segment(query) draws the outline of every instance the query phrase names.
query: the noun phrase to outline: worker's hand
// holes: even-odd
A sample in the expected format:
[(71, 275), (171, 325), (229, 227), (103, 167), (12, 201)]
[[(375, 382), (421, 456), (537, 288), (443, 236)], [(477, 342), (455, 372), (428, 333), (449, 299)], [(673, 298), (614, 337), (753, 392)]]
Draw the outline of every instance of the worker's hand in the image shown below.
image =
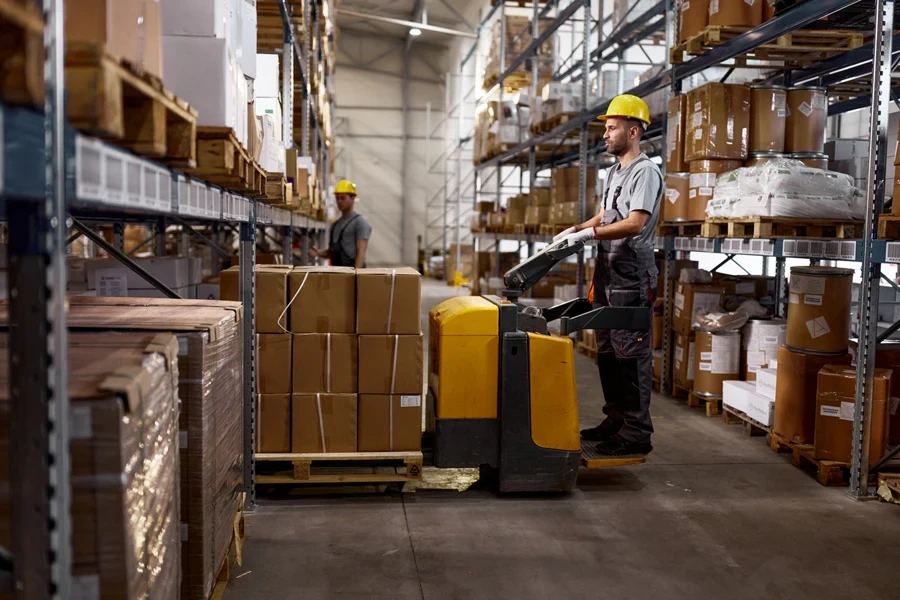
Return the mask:
[(320, 253), (319, 249), (315, 248), (316, 247), (311, 247), (309, 251), (309, 254), (314, 258), (318, 258)]
[(594, 227), (589, 227), (585, 229), (569, 235), (565, 238), (569, 246), (575, 245), (579, 243), (586, 243), (594, 239)]
[(553, 237), (552, 243), (555, 243), (572, 234), (577, 233), (574, 226), (566, 229), (557, 235)]

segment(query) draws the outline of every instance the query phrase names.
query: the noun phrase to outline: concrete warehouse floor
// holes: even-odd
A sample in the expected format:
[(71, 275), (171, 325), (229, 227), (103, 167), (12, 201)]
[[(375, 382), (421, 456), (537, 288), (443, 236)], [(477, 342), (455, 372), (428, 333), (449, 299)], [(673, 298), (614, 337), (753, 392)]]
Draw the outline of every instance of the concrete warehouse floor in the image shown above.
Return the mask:
[[(844, 495), (845, 488), (826, 488), (768, 448), (763, 439), (742, 437), (739, 426), (730, 426), (676, 400), (653, 396), (654, 450), (646, 465), (581, 473), (578, 490), (569, 496), (504, 497), (486, 490), (417, 492), (409, 494), (297, 498), (261, 501), (258, 510), (248, 518), (243, 565), (225, 592), (226, 600), (418, 599), (580, 598), (677, 599), (897, 599), (899, 586), (900, 507), (878, 502), (855, 503)], [(595, 366), (588, 358), (577, 354), (577, 374), (582, 426), (593, 425), (601, 418), (602, 395)], [(453, 290), (427, 279), (423, 286), (423, 314)]]

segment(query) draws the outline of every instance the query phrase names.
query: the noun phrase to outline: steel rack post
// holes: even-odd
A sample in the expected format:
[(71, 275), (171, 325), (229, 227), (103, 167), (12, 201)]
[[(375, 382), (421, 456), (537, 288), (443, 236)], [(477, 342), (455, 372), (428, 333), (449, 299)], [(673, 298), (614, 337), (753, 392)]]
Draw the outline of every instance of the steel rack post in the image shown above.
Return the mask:
[[(539, 47), (537, 47), (531, 59), (531, 70), (532, 78), (530, 88), (530, 107), (534, 106), (538, 90), (539, 68), (539, 64), (538, 57)], [(536, 153), (537, 149), (535, 145), (529, 146), (529, 160), (528, 164), (529, 174), (529, 191), (534, 190), (536, 182)], [(537, 39), (539, 35), (539, 2), (533, 2), (532, 27), (532, 41)], [(529, 257), (534, 254), (534, 243), (529, 236), (527, 243), (527, 248), (526, 252)], [(530, 111), (531, 118), (534, 118)]]
[(775, 315), (780, 318), (786, 318), (786, 313), (785, 301), (786, 297), (786, 261), (784, 257), (776, 257), (775, 262), (775, 308), (776, 310)]
[(113, 224), (113, 246), (120, 252), (124, 252), (124, 233), (125, 227), (124, 222), (118, 221)]
[(283, 140), (288, 141), (291, 147), (290, 141), (294, 139), (293, 122), (293, 98), (294, 76), (294, 46), (292, 42), (293, 38), (291, 28), (293, 22), (289, 19), (283, 19), (283, 51), (281, 65), (282, 69), (281, 78), (281, 91), (283, 108), (282, 113)]
[(882, 265), (874, 260), (872, 249), (878, 215), (882, 212), (884, 201), (891, 77), (891, 65), (894, 11), (894, 0), (876, 0), (875, 5), (876, 16), (872, 81), (872, 108), (870, 116), (869, 161), (867, 180), (866, 224), (863, 237), (862, 284), (860, 288), (859, 321), (860, 326), (857, 362), (850, 486), (848, 493), (851, 497), (859, 499), (869, 496), (869, 446), (871, 431), (872, 393), (878, 326), (877, 312)]
[(243, 379), (243, 468), (244, 488), (246, 493), (244, 509), (253, 510), (255, 506), (255, 457), (254, 453), (255, 421), (253, 394), (255, 387), (255, 375), (256, 343), (254, 331), (255, 325), (255, 279), (257, 220), (257, 200), (250, 200), (250, 212), (248, 222), (240, 223), (239, 262), (240, 294), (243, 310), (242, 335)]
[(158, 257), (162, 257), (166, 255), (166, 221), (164, 217), (160, 217), (155, 225), (154, 231), (156, 239), (155, 238), (154, 254)]
[[(293, 264), (292, 246), (293, 228), (290, 226), (282, 226), (282, 246), (283, 262), (285, 265), (289, 265)], [(293, 213), (290, 218), (293, 219)]]
[[(588, 131), (590, 120), (584, 119), (581, 125), (580, 138), (579, 169), (578, 223), (584, 223), (587, 218), (586, 213), (588, 142)], [(589, 46), (591, 23), (590, 14), (591, 4), (590, 0), (583, 0), (582, 55), (582, 67), (586, 73), (589, 68), (589, 62), (590, 50)], [(581, 299), (585, 294), (585, 271), (584, 252), (580, 251), (577, 256), (577, 296)], [(589, 78), (585, 76), (582, 81), (581, 98), (582, 116), (587, 109)]]
[[(67, 219), (65, 215), (64, 92), (63, 46), (64, 0), (44, 0), (44, 11), (46, 19), (44, 76), (46, 87), (44, 110), (44, 156), (43, 173), (37, 165), (31, 176), (44, 180), (44, 198), (5, 197), (8, 227), (9, 301), (9, 388), (11, 407), (10, 448), (18, 449), (10, 465), (11, 486), (10, 490), (14, 597), (43, 600), (71, 598), (71, 548), (69, 399), (67, 389), (67, 338), (65, 304)], [(16, 140), (7, 140), (5, 152), (15, 152)]]

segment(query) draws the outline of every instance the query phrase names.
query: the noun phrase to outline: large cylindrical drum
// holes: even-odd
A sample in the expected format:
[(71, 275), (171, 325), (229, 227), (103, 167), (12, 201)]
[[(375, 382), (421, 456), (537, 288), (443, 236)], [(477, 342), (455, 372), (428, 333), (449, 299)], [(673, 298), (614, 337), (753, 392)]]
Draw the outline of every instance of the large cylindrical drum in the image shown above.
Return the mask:
[(710, 0), (681, 0), (680, 10), (679, 43), (684, 41), (706, 28), (709, 23), (709, 15), (708, 13)]
[(777, 361), (778, 349), (785, 342), (786, 328), (786, 319), (751, 319), (744, 326), (741, 331), (742, 356), (741, 361), (741, 379), (747, 381), (756, 381), (756, 372), (760, 369), (768, 368), (771, 361)]
[(744, 166), (748, 167), (759, 166), (764, 164), (771, 160), (785, 157), (788, 155), (778, 152), (753, 152), (748, 155), (747, 161), (745, 161)]
[(694, 381), (693, 393), (700, 396), (722, 396), (723, 381), (739, 379), (740, 373), (740, 354), (741, 336), (739, 331), (733, 330), (718, 332), (712, 332), (701, 330), (696, 333)]
[(827, 102), (826, 88), (818, 87), (803, 87), (790, 89), (787, 94), (788, 113), (786, 121), (785, 138), (785, 151), (789, 153), (806, 152), (823, 153), (826, 135)]
[(690, 173), (667, 173), (665, 179), (665, 199), (663, 205), (662, 216), (664, 221), (687, 221), (689, 218), (689, 187)]
[(805, 153), (795, 153), (791, 154), (791, 158), (803, 162), (808, 167), (826, 170), (828, 169), (829, 156), (826, 153)]
[(736, 160), (699, 160), (690, 162), (689, 198), (688, 221), (701, 221), (707, 218), (706, 209), (708, 201), (713, 198), (717, 177), (721, 174), (742, 167), (742, 161)]
[(843, 354), (847, 352), (850, 321), (851, 294), (853, 271), (849, 269), (810, 266), (806, 267), (793, 267), (791, 271), (787, 323), (786, 346), (794, 351), (816, 354)]
[(709, 0), (709, 25), (724, 26), (738, 26), (755, 27), (762, 22), (763, 0)]
[(782, 86), (766, 85), (751, 86), (751, 110), (748, 152), (783, 152), (785, 143), (785, 133), (787, 114), (787, 88)]

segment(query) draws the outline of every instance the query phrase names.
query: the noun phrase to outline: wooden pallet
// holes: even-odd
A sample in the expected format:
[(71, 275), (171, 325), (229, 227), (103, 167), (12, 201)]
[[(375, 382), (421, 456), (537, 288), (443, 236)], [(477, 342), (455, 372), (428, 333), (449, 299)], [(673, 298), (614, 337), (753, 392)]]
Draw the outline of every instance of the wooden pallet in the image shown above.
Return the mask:
[(540, 226), (540, 235), (547, 235), (554, 236), (558, 234), (572, 226), (572, 225), (543, 224), (542, 224)]
[(114, 142), (140, 155), (158, 160), (177, 167), (196, 167), (197, 141), (197, 111), (165, 89), (157, 77), (141, 72), (133, 65), (108, 53), (102, 45), (76, 42), (66, 42), (65, 70), (67, 103), (67, 115), (71, 124), (76, 128)]
[(704, 221), (683, 221), (681, 222), (660, 222), (657, 226), (657, 235), (663, 237), (696, 237), (701, 236), (701, 231)]
[(723, 404), (723, 419), (726, 424), (738, 424), (742, 425), (743, 434), (749, 437), (766, 435), (772, 432), (772, 428), (761, 423), (751, 418), (747, 414), (732, 407)]
[(673, 382), (671, 396), (676, 399), (689, 399), (692, 390), (683, 387)]
[(878, 239), (891, 240), (900, 240), (900, 216), (896, 216), (889, 214), (879, 214), (877, 235)]
[(222, 600), (228, 583), (234, 577), (234, 567), (242, 565), (242, 549), (245, 536), (245, 520), (243, 510), (245, 494), (240, 494), (233, 523), (233, 531), (231, 544), (215, 576), (215, 583), (208, 600)]
[(660, 385), (660, 379), (655, 377), (654, 376), (651, 380), (652, 384), (652, 390), (655, 392), (660, 393), (661, 388)]
[(689, 394), (687, 403), (689, 407), (697, 407), (704, 406), (707, 417), (719, 416), (722, 412), (722, 397), (708, 397), (697, 394), (692, 390)]
[(258, 198), (267, 204), (294, 207), (291, 189), (283, 173), (270, 173), (266, 172), (266, 191), (265, 195)]
[(190, 169), (184, 169), (186, 173), (196, 176), (220, 187), (254, 197), (264, 196), (266, 192), (266, 174), (256, 162), (251, 160), (247, 151), (238, 141), (234, 130), (224, 127), (197, 127), (197, 167)]
[(709, 219), (702, 224), (700, 236), (710, 238), (810, 238), (833, 239), (857, 239), (862, 236), (863, 222), (837, 219), (808, 219), (755, 216), (735, 219), (715, 218)]
[(585, 355), (594, 360), (596, 360), (597, 356), (597, 348), (594, 346), (590, 346), (582, 342), (577, 342), (577, 348), (578, 352)]
[[(579, 112), (565, 112), (556, 115), (544, 121), (535, 124), (530, 127), (531, 133), (539, 134), (546, 133), (579, 116)], [(605, 131), (605, 123), (598, 121), (591, 121), (589, 124), (589, 135), (596, 134), (602, 135)], [(569, 137), (575, 137), (580, 135), (580, 129), (575, 129), (565, 134)]]
[[(531, 85), (532, 75), (530, 71), (518, 70), (509, 74), (504, 80), (504, 90), (510, 92), (526, 88)], [(488, 90), (498, 82), (499, 76), (499, 72), (495, 71), (485, 75), (483, 82), (483, 89)], [(538, 89), (542, 88), (541, 83), (551, 80), (548, 75), (539, 76), (539, 84)]]
[(489, 225), (485, 227), (485, 232), (489, 233), (502, 234), (511, 234), (515, 233), (515, 229), (513, 225)]
[(423, 456), (420, 451), (406, 452), (311, 453), (298, 454), (294, 453), (262, 453), (255, 455), (258, 463), (269, 462), (276, 470), (283, 466), (287, 468), (284, 472), (262, 473), (256, 475), (256, 484), (293, 484), (297, 485), (318, 484), (353, 483), (374, 484), (397, 483), (421, 479)]
[(776, 452), (791, 452), (793, 465), (813, 474), (819, 483), (826, 486), (835, 486), (848, 485), (850, 464), (836, 461), (815, 459), (812, 444), (799, 444), (788, 441), (777, 433), (771, 432), (767, 437), (770, 448)]
[(44, 65), (44, 48), (43, 43), (44, 21), (41, 11), (33, 4), (19, 2), (15, 0), (0, 0), (0, 69), (0, 98), (6, 103), (36, 106), (43, 106), (45, 97), (45, 89), (43, 73)]
[(515, 233), (520, 234), (532, 234), (534, 235), (539, 234), (540, 228), (540, 224), (515, 224), (514, 229)]
[[(746, 60), (751, 59), (771, 61), (782, 61), (792, 66), (801, 66), (822, 60), (862, 46), (865, 42), (865, 35), (861, 31), (799, 29), (786, 34), (769, 43), (749, 51), (735, 60), (735, 66), (746, 66)], [(675, 64), (683, 63), (685, 54), (694, 56), (706, 53), (709, 49), (723, 44), (749, 31), (751, 27), (725, 26), (711, 25), (670, 50), (670, 63)]]

